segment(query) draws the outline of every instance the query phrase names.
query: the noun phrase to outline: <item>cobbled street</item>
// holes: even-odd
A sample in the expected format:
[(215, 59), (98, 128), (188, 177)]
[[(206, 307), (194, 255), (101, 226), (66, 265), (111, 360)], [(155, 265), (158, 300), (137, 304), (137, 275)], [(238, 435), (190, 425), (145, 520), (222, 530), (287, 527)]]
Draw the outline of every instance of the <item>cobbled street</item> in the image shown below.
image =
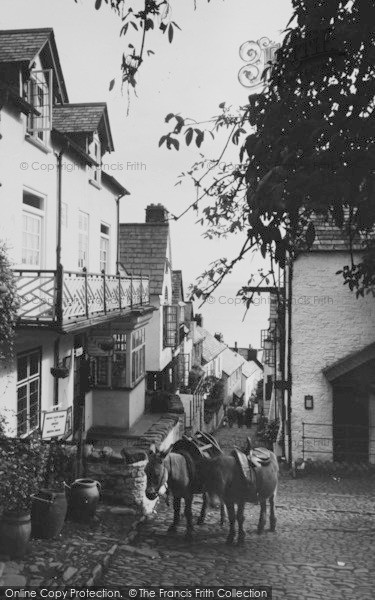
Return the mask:
[[(278, 522), (275, 534), (267, 531), (260, 537), (255, 533), (260, 506), (246, 505), (245, 516), (246, 546), (226, 546), (227, 525), (220, 527), (219, 512), (209, 509), (205, 525), (195, 527), (194, 543), (185, 543), (183, 518), (177, 535), (167, 535), (167, 528), (172, 518), (172, 509), (161, 502), (154, 516), (141, 525), (135, 543), (136, 552), (131, 552), (127, 546), (119, 550), (100, 584), (104, 586), (177, 586), (240, 585), (244, 586), (267, 585), (272, 586), (273, 598), (287, 600), (315, 600), (319, 599), (342, 600), (372, 600), (375, 596), (375, 553), (374, 549), (375, 519), (374, 493), (375, 483), (374, 475), (335, 477), (324, 474), (292, 479), (288, 473), (281, 473), (276, 508)], [(234, 445), (243, 446), (248, 430), (234, 428), (219, 430), (217, 437), (224, 450), (229, 451)], [(194, 514), (199, 515), (201, 499), (197, 495), (194, 506)]]

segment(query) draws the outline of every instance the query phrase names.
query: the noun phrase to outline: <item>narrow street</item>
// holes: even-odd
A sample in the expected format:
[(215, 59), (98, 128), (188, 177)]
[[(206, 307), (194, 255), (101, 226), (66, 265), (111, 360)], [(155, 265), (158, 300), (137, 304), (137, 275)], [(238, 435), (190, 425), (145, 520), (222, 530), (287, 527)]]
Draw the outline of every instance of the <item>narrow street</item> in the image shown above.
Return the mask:
[[(363, 473), (358, 477), (312, 476), (294, 480), (287, 474), (281, 474), (276, 508), (278, 521), (276, 533), (265, 532), (261, 537), (256, 534), (259, 506), (247, 505), (245, 512), (245, 524), (246, 538), (244, 547), (225, 546), (226, 526), (220, 528), (218, 511), (209, 510), (205, 526), (196, 526), (194, 543), (189, 544), (184, 541), (184, 519), (176, 536), (166, 535), (172, 516), (172, 509), (161, 503), (155, 515), (141, 526), (135, 544), (137, 554), (125, 547), (119, 550), (100, 584), (106, 587), (126, 585), (136, 586), (159, 585), (191, 586), (224, 585), (272, 585), (273, 598), (287, 600), (316, 600), (320, 599), (341, 600), (369, 600), (373, 598), (375, 562), (373, 539), (375, 531), (374, 477)], [(231, 429), (220, 429), (217, 437), (226, 452), (233, 444), (242, 445), (249, 431), (235, 427)], [(194, 512), (198, 515), (202, 499), (195, 497)]]

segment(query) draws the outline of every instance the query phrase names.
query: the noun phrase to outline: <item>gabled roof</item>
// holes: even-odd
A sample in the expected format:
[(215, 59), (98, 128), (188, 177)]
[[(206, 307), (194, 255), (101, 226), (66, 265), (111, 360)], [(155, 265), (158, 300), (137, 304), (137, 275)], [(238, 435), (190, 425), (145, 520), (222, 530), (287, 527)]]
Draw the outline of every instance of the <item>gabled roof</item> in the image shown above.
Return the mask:
[(46, 68), (51, 68), (55, 70), (54, 85), (58, 84), (58, 96), (61, 91), (61, 102), (68, 102), (68, 97), (60, 61), (55, 40), (54, 33), (52, 28), (38, 28), (36, 29), (4, 30), (0, 30), (0, 63), (20, 63), (25, 65), (31, 67), (37, 55), (43, 53)]
[(182, 270), (172, 270), (172, 303), (177, 304), (180, 302), (184, 302), (184, 294), (182, 278)]
[(98, 131), (99, 135), (104, 142), (104, 148), (109, 151), (114, 151), (113, 142), (109, 122), (107, 107), (106, 103), (78, 103), (74, 104), (66, 104), (53, 107), (53, 128), (62, 133), (68, 134), (91, 133)]
[(202, 328), (205, 336), (203, 340), (202, 356), (204, 364), (206, 364), (213, 360), (227, 348), (227, 346), (218, 340), (211, 334), (206, 330)]
[(197, 325), (194, 325), (192, 329), (192, 336), (193, 344), (196, 344), (203, 341), (205, 337), (205, 331), (201, 326)]
[(128, 274), (140, 274), (149, 275), (150, 279), (150, 295), (161, 295), (162, 291), (165, 272), (166, 263), (169, 263), (168, 251), (169, 233), (169, 223), (120, 223), (119, 245), (120, 261)]
[(30, 63), (33, 60), (53, 34), (53, 28), (39, 28), (37, 29), (7, 30), (0, 30), (0, 62), (26, 62)]
[(224, 373), (230, 377), (238, 368), (242, 366), (244, 359), (239, 355), (235, 353), (227, 347), (223, 352), (223, 364), (222, 369)]
[(249, 360), (251, 361), (244, 360), (244, 362), (242, 365), (242, 374), (247, 378), (251, 377), (255, 372), (262, 372), (263, 370), (263, 366), (256, 360)]
[(373, 343), (358, 351), (358, 350), (350, 354), (344, 358), (323, 369), (323, 372), (329, 381), (332, 382), (338, 378), (369, 362), (371, 360), (375, 360), (375, 343)]

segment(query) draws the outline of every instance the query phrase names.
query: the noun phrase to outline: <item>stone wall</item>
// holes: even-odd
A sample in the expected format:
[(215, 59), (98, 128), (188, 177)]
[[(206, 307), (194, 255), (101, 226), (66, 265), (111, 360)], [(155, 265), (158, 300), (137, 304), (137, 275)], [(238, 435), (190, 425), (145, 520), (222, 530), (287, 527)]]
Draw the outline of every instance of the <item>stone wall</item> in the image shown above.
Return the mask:
[[(160, 450), (165, 450), (180, 438), (184, 420), (184, 415), (166, 414), (150, 427), (146, 433), (132, 440), (131, 446), (125, 438), (121, 444), (118, 439), (113, 442), (113, 449), (107, 439), (108, 446), (98, 451), (92, 446), (86, 447), (85, 473), (87, 477), (99, 481), (102, 487), (103, 499), (121, 505), (129, 506), (144, 514), (150, 514), (155, 506), (155, 502), (148, 501), (145, 495), (146, 485), (146, 476), (144, 470), (147, 463), (147, 453), (150, 445), (154, 443)], [(122, 445), (122, 450), (118, 449)]]

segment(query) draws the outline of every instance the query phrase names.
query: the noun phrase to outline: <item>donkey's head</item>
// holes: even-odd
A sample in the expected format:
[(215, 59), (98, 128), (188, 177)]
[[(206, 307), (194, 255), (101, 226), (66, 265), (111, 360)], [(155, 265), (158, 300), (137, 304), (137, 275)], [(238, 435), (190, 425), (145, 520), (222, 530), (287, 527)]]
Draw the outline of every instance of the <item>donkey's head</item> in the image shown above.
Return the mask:
[(154, 444), (151, 444), (149, 452), (149, 459), (145, 468), (146, 478), (147, 476), (146, 497), (150, 500), (154, 500), (158, 497), (166, 493), (168, 489), (168, 477), (169, 473), (165, 461), (171, 449), (161, 452), (157, 450)]

